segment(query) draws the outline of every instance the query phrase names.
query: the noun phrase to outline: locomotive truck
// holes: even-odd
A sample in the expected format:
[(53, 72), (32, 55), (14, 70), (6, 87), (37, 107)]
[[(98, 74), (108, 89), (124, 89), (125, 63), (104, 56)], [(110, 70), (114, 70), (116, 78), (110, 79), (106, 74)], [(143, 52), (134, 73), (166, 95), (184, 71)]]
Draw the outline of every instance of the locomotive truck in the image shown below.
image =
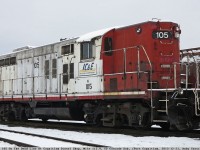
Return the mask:
[[(198, 128), (200, 120), (200, 107), (198, 94), (199, 80), (198, 63), (191, 65), (192, 61), (182, 61), (180, 56), (188, 58), (192, 58), (191, 53), (184, 52), (184, 55), (180, 55), (179, 40), (181, 31), (178, 24), (171, 22), (150, 21), (128, 26), (109, 28), (89, 33), (76, 38), (65, 39), (55, 43), (38, 47), (25, 47), (13, 50), (11, 53), (0, 56), (0, 121), (17, 121), (26, 120), (32, 118), (39, 118), (46, 122), (49, 119), (83, 120), (88, 124), (100, 125), (113, 127), (128, 126), (136, 128), (148, 128), (155, 123), (165, 129), (186, 130)], [(190, 67), (196, 65), (194, 76), (190, 76)]]

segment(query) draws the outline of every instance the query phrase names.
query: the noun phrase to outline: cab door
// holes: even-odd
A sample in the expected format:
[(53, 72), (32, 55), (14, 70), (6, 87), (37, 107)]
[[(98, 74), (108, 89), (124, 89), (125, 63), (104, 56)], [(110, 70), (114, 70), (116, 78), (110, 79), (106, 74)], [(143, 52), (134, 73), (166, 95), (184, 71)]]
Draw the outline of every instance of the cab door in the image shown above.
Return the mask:
[(68, 44), (61, 47), (62, 51), (63, 52), (61, 52), (63, 56), (62, 57), (62, 64), (63, 62), (62, 69), (62, 92), (66, 94), (67, 93), (74, 93), (74, 58), (75, 60), (74, 53), (74, 44)]

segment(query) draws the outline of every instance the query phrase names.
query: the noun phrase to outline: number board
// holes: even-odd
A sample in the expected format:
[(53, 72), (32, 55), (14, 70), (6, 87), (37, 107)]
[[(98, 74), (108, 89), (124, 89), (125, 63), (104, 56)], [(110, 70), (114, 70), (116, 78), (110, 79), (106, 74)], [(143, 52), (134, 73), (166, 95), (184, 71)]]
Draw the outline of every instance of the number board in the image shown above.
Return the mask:
[(172, 32), (168, 31), (153, 31), (152, 36), (154, 39), (171, 39), (172, 37)]

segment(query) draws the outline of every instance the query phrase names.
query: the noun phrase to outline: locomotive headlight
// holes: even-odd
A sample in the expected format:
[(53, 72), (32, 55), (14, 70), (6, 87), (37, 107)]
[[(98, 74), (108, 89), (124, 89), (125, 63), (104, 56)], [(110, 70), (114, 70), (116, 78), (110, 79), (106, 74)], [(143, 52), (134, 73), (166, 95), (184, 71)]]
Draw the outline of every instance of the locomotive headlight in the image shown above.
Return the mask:
[(181, 35), (177, 32), (175, 32), (175, 36), (174, 34), (175, 38), (179, 38), (180, 36)]
[(179, 38), (181, 33), (180, 27), (178, 26), (176, 26), (174, 30), (174, 36), (175, 38)]

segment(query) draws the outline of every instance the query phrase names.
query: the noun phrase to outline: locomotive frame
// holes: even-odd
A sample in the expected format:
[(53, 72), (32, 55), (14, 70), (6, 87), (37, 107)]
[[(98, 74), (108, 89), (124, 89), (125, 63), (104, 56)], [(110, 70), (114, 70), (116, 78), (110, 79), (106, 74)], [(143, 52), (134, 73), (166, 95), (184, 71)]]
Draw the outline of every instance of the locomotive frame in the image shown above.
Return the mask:
[[(26, 120), (30, 118), (40, 118), (44, 121), (51, 119), (64, 119), (83, 120), (90, 124), (109, 126), (149, 127), (153, 124), (157, 124), (164, 128), (168, 128), (182, 130), (194, 129), (199, 127), (200, 106), (198, 92), (199, 94), (199, 70), (197, 61), (192, 76), (188, 70), (192, 66), (190, 61), (184, 62), (180, 61), (179, 37), (180, 31), (178, 24), (170, 22), (154, 22), (151, 21), (124, 27), (115, 27), (93, 32), (73, 39), (66, 39), (57, 43), (34, 48), (26, 47), (14, 50), (12, 53), (0, 56), (0, 121), (17, 120)], [(183, 56), (191, 57), (191, 53), (185, 52)]]

